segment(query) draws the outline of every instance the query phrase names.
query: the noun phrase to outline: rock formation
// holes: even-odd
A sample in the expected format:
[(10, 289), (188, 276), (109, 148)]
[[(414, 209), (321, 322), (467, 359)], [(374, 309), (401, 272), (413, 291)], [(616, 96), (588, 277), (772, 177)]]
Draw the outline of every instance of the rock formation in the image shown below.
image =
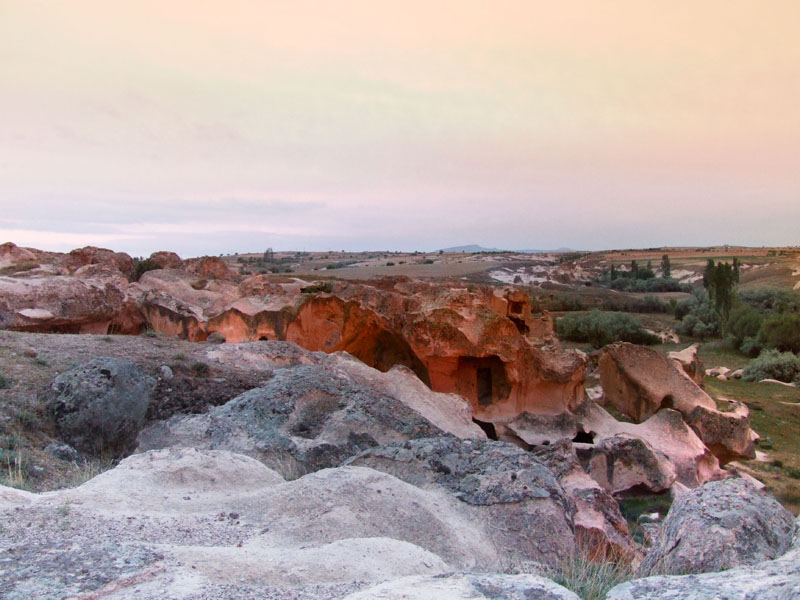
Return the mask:
[(637, 422), (642, 422), (660, 410), (666, 408), (677, 410), (713, 453), (724, 463), (737, 458), (754, 458), (754, 435), (749, 426), (749, 410), (742, 403), (733, 403), (730, 412), (719, 411), (714, 400), (699, 387), (676, 363), (653, 350), (627, 343), (618, 343), (604, 347), (599, 359), (599, 367), (605, 397), (616, 409)]

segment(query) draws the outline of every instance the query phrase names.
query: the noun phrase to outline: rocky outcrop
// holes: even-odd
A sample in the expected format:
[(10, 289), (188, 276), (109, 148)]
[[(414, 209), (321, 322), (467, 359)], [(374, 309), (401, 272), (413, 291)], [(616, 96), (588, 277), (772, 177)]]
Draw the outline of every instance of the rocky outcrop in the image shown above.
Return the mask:
[[(600, 480), (607, 483), (607, 489), (612, 489), (613, 476), (609, 478), (599, 466), (603, 464), (616, 467), (617, 462), (608, 463), (608, 454), (603, 450), (594, 451), (596, 445), (602, 446), (605, 439), (639, 439), (645, 443), (641, 448), (649, 457), (648, 463), (655, 469), (652, 473), (659, 489), (669, 477), (668, 473), (674, 470), (677, 482), (692, 488), (705, 482), (726, 477), (725, 472), (720, 469), (718, 460), (684, 421), (677, 411), (669, 409), (659, 411), (643, 423), (637, 424), (618, 421), (600, 406), (587, 401), (576, 414), (584, 439), (591, 439), (590, 443), (580, 444), (579, 452), (588, 462), (592, 457), (603, 455), (603, 460), (597, 459), (595, 473)], [(619, 465), (623, 472), (629, 468), (637, 469), (636, 465), (624, 456), (611, 453), (620, 459)], [(649, 478), (641, 477), (642, 483)]]
[(10, 242), (0, 244), (0, 270), (5, 271), (12, 272), (31, 269), (39, 266), (39, 257), (32, 250), (25, 248), (21, 248)]
[(588, 466), (590, 475), (603, 489), (612, 493), (617, 493), (640, 487), (656, 493), (668, 490), (677, 479), (676, 469), (665, 455), (651, 446), (644, 439), (624, 434), (620, 434), (600, 440), (593, 446)]
[(681, 351), (674, 351), (668, 352), (667, 357), (671, 360), (675, 361), (692, 380), (699, 386), (703, 386), (705, 375), (705, 369), (703, 364), (699, 357), (699, 343), (695, 343)]
[(143, 427), (155, 380), (143, 374), (132, 362), (111, 358), (96, 358), (56, 376), (51, 389), (52, 395), (48, 403), (59, 436), (77, 449), (97, 455), (101, 454), (115, 456), (123, 455), (133, 449), (137, 435)]
[(505, 568), (530, 568), (530, 563), (554, 566), (575, 551), (572, 508), (563, 490), (548, 468), (528, 453), (510, 444), (486, 440), (460, 440), (451, 436), (414, 440), (370, 449), (347, 461), (349, 465), (365, 466), (388, 473), (423, 489), (440, 489), (468, 505), (470, 509), (493, 525), (489, 532), (491, 544), (505, 556), (519, 556), (514, 564), (505, 564)]
[(392, 580), (347, 596), (342, 600), (371, 600), (378, 598), (389, 600), (428, 600), (433, 598), (443, 600), (580, 600), (577, 595), (552, 581), (540, 576), (528, 575), (474, 574), (466, 573), (446, 576), (428, 577), (410, 577)]
[(82, 267), (93, 265), (107, 269), (118, 271), (129, 281), (135, 279), (135, 266), (133, 260), (128, 254), (116, 252), (107, 249), (89, 246), (73, 250), (65, 255), (61, 255), (55, 262), (57, 266), (72, 274)]
[[(452, 396), (441, 397), (444, 406), (461, 403), (461, 408), (448, 417), (444, 416), (432, 393), (424, 394), (419, 387), (405, 385), (397, 375), (384, 377), (377, 371), (371, 376), (352, 360), (307, 354), (306, 364), (277, 370), (267, 383), (201, 415), (181, 416), (150, 426), (139, 437), (140, 447), (145, 450), (179, 444), (200, 448), (216, 448), (229, 450), (255, 457), (286, 476), (293, 476), (341, 464), (345, 459), (373, 446), (441, 434), (446, 430), (466, 436), (484, 437), (483, 432), (469, 421), (464, 401)], [(376, 387), (369, 379), (381, 381)]]
[(106, 333), (113, 328), (122, 333), (138, 333), (142, 322), (135, 308), (131, 306), (118, 282), (102, 278), (89, 278), (85, 279), (63, 276), (46, 277), (16, 278), (0, 277), (0, 328), (20, 331), (74, 333)]
[(752, 565), (779, 557), (789, 550), (794, 532), (794, 521), (792, 515), (777, 500), (758, 490), (742, 479), (729, 479), (724, 481), (712, 482), (679, 496), (672, 505), (653, 548), (649, 551), (639, 570), (641, 575), (701, 573), (723, 570), (738, 566)]
[(593, 561), (610, 561), (627, 563), (640, 559), (640, 553), (631, 536), (626, 520), (622, 515), (618, 504), (611, 494), (585, 471), (577, 456), (575, 449), (569, 441), (563, 440), (555, 444), (539, 447), (532, 453), (553, 472), (574, 506), (573, 520), (577, 547), (581, 555)]
[(163, 269), (180, 269), (182, 264), (182, 260), (176, 253), (168, 251), (158, 251), (151, 254), (148, 260), (157, 265)]
[(222, 281), (231, 281), (235, 278), (235, 274), (221, 258), (209, 256), (187, 259), (182, 262), (182, 269), (191, 274), (204, 279), (214, 279)]
[(749, 425), (749, 411), (744, 404), (735, 404), (732, 411), (724, 412), (718, 410), (714, 401), (673, 361), (650, 349), (627, 343), (616, 343), (604, 348), (599, 359), (599, 367), (605, 398), (618, 410), (639, 423), (664, 408), (677, 410), (722, 463), (738, 458), (754, 458), (754, 437)]
[[(724, 571), (682, 576), (653, 576), (634, 580), (618, 585), (608, 592), (605, 600), (672, 600), (678, 598), (689, 598), (699, 600), (716, 600), (722, 598), (729, 600), (789, 600), (800, 597), (800, 537), (796, 534), (792, 548), (784, 555), (774, 560), (765, 561), (749, 566), (735, 567)], [(795, 524), (796, 531), (800, 531), (800, 519)]]

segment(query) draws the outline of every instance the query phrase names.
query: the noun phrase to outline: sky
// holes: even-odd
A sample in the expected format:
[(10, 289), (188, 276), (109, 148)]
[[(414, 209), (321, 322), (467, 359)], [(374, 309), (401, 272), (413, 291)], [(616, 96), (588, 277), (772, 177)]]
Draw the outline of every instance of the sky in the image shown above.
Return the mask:
[(437, 1), (105, 0), (0, 0), (0, 242), (60, 251), (93, 244), (140, 256), (165, 248), (186, 256), (265, 250), (427, 250), (472, 243), (493, 247), (601, 249), (674, 245), (796, 245), (800, 240), (800, 2), (777, 0)]

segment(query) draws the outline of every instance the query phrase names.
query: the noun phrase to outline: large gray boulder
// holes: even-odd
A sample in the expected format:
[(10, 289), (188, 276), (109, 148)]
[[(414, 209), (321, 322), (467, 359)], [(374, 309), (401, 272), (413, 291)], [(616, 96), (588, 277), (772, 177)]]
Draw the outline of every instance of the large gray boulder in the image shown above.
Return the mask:
[[(725, 571), (682, 576), (656, 576), (633, 580), (619, 585), (608, 592), (605, 600), (794, 600), (800, 597), (800, 536), (796, 535), (792, 549), (778, 559), (764, 562), (751, 566), (736, 567)], [(800, 519), (795, 527), (800, 532)]]
[(346, 459), (370, 447), (409, 439), (442, 435), (443, 431), (400, 400), (355, 378), (335, 364), (326, 362), (278, 370), (267, 383), (201, 415), (179, 416), (149, 427), (139, 436), (140, 450), (158, 449), (177, 444), (204, 449), (224, 449), (253, 457), (290, 479), (321, 469), (337, 466)]
[(100, 357), (66, 371), (55, 378), (52, 384), (49, 406), (59, 436), (77, 449), (92, 454), (118, 456), (129, 452), (135, 448), (136, 438), (145, 423), (145, 417), (156, 381), (146, 375), (132, 362), (120, 359)]
[(421, 488), (443, 490), (471, 507), (471, 511), (488, 524), (489, 543), (501, 553), (505, 568), (525, 568), (533, 563), (555, 566), (575, 552), (575, 534), (573, 520), (574, 507), (550, 469), (532, 455), (509, 443), (486, 440), (460, 440), (450, 435), (435, 438), (419, 439), (369, 449), (344, 463), (380, 470)]
[(577, 595), (552, 581), (543, 577), (529, 574), (518, 575), (465, 573), (446, 576), (426, 577), (407, 577), (389, 581), (347, 596), (342, 600), (371, 600), (378, 598), (389, 600), (428, 600), (434, 598), (438, 600), (580, 600)]
[(723, 570), (739, 566), (752, 565), (781, 556), (790, 548), (794, 531), (794, 521), (791, 513), (772, 497), (760, 491), (743, 479), (729, 479), (710, 483), (679, 496), (673, 504), (665, 520), (660, 534), (639, 568), (640, 575), (703, 573)]

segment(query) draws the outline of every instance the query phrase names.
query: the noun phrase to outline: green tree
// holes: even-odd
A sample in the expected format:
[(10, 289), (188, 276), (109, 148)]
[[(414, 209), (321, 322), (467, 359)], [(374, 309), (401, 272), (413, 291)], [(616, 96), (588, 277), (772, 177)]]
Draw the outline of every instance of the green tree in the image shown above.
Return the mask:
[(740, 263), (738, 257), (734, 257), (733, 260), (733, 267), (735, 279), (736, 283), (739, 283), (740, 277)]
[(662, 275), (663, 278), (671, 278), (671, 267), (670, 260), (667, 254), (664, 254), (661, 261)]
[(631, 263), (631, 277), (635, 279), (637, 277), (638, 273), (638, 264), (636, 260), (632, 260)]
[(719, 262), (715, 264), (713, 260), (710, 259), (705, 270), (703, 280), (708, 291), (711, 302), (720, 319), (720, 333), (724, 337), (729, 316), (736, 297), (735, 287), (736, 283), (735, 273), (731, 264)]

